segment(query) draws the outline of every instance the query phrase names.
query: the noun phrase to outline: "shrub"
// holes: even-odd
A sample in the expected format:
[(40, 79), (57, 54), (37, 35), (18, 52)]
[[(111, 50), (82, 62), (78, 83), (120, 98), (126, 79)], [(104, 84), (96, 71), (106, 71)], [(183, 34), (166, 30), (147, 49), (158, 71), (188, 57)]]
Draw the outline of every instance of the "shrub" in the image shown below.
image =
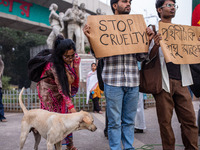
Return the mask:
[(5, 91), (6, 90), (10, 89), (10, 84), (9, 83), (11, 79), (11, 77), (5, 76), (3, 76), (2, 79), (2, 87)]

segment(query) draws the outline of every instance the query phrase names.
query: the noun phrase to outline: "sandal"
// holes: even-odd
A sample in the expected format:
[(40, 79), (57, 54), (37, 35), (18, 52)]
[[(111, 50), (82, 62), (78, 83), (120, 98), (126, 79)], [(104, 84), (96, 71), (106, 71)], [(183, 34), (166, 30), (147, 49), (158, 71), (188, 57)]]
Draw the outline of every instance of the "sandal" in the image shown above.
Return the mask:
[(1, 122), (7, 122), (7, 120), (6, 119), (2, 119)]

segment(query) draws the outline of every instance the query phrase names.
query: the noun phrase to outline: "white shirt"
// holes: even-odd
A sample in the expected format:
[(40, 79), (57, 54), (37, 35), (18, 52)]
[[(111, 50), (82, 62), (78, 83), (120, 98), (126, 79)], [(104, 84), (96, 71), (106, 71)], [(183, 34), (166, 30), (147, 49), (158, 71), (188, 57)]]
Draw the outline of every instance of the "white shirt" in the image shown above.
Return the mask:
[[(159, 47), (159, 54), (161, 67), (162, 77), (162, 87), (166, 92), (170, 93), (170, 89), (169, 76), (167, 69), (165, 60), (164, 55), (162, 51), (161, 47)], [(188, 86), (193, 84), (193, 81), (190, 68), (189, 65), (190, 64), (181, 64), (180, 66), (181, 78), (182, 82), (182, 86)], [(154, 41), (153, 39), (149, 47), (149, 54), (154, 45)]]

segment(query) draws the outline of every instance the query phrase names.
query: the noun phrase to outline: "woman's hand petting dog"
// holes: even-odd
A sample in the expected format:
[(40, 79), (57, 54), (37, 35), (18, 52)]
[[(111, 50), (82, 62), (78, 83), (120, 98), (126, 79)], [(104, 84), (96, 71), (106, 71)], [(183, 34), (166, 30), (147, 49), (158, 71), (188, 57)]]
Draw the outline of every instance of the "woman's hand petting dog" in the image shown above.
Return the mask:
[(77, 112), (75, 108), (73, 108), (69, 110), (72, 114), (73, 113)]

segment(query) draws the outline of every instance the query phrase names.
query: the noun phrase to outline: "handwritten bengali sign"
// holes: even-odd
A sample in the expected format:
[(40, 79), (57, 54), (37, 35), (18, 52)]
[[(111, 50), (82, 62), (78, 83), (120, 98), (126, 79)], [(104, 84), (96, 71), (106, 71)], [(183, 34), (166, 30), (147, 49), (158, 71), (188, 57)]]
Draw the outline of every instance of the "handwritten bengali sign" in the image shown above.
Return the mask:
[(148, 52), (149, 41), (148, 38), (146, 31), (146, 25), (144, 19), (142, 15), (102, 15), (98, 16), (88, 16), (87, 24), (91, 27), (89, 39), (92, 47), (94, 51), (97, 58), (117, 55), (128, 54), (139, 53)]
[(19, 3), (21, 4), (20, 9), (22, 10), (21, 13), (22, 15), (26, 15), (26, 17), (29, 17), (30, 8), (32, 5), (32, 4), (22, 0), (0, 0), (0, 5), (4, 5), (6, 7), (10, 6), (9, 7), (9, 12), (12, 12), (13, 10), (13, 4), (14, 2)]
[(159, 25), (159, 33), (161, 33), (162, 39), (160, 42), (162, 49), (166, 62), (172, 62), (175, 64), (193, 64), (200, 63), (200, 41), (198, 40), (200, 37), (200, 27), (189, 26), (173, 24), (168, 23), (164, 23), (160, 22)]

